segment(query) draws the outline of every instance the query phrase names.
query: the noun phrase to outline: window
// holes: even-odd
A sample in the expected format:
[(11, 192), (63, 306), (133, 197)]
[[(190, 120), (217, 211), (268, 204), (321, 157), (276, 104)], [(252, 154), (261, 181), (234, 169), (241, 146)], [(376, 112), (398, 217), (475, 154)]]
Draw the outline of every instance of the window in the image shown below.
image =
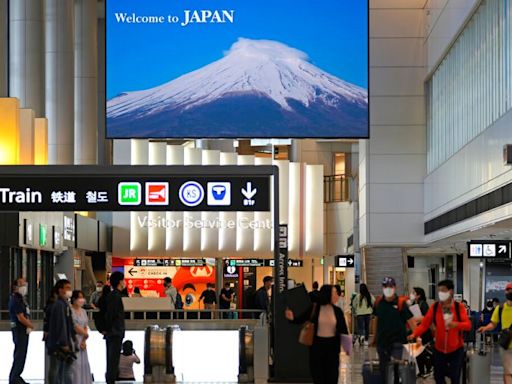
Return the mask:
[(427, 84), (427, 161), (428, 173), (435, 169), (506, 113), (512, 106), (512, 59), (511, 54), (512, 32), (512, 0), (484, 0), (432, 75)]

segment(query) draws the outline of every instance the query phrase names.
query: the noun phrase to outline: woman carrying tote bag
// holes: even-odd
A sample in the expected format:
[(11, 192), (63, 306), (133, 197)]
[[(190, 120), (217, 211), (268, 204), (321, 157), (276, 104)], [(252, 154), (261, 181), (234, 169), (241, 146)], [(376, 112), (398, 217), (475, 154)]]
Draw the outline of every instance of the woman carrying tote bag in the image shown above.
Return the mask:
[[(334, 305), (337, 300), (337, 293), (335, 287), (331, 285), (325, 285), (320, 289), (318, 302), (305, 314), (300, 318), (296, 318), (293, 312), (289, 309), (286, 310), (285, 315), (288, 320), (297, 323), (305, 323), (302, 333), (302, 340), (312, 340), (310, 347), (310, 368), (314, 384), (337, 384), (339, 375), (341, 344), (341, 339), (342, 335), (347, 335), (348, 331), (344, 315), (341, 309)], [(308, 332), (314, 333), (311, 338), (306, 337)]]

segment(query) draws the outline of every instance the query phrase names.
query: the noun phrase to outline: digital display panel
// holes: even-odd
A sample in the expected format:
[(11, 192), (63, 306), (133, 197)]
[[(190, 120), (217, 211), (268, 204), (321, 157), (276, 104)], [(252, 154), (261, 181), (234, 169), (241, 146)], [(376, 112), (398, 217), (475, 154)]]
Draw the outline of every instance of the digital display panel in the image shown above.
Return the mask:
[(193, 1), (171, 0), (106, 0), (107, 58), (107, 138), (365, 138), (369, 137), (368, 110), (368, 0), (197, 0)]

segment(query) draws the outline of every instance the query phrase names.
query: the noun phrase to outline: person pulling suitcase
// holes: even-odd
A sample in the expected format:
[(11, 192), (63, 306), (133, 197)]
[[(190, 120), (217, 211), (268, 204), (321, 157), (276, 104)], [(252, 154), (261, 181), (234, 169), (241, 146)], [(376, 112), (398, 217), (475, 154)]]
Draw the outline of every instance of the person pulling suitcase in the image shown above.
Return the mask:
[(445, 384), (445, 377), (449, 377), (452, 384), (459, 384), (465, 357), (463, 332), (471, 329), (472, 325), (467, 315), (465, 308), (459, 303), (453, 300), (454, 284), (451, 280), (444, 280), (438, 283), (438, 298), (440, 299), (433, 304), (419, 325), (408, 338), (411, 340), (418, 338), (428, 330), (432, 324), (435, 326), (435, 339), (433, 363), (434, 369), (434, 376), (436, 384)]
[[(391, 277), (385, 277), (382, 282), (383, 291), (383, 295), (377, 298), (374, 305), (374, 312), (376, 325), (372, 328), (377, 330), (369, 346), (377, 345), (377, 350), (379, 357), (380, 372), (381, 378), (386, 378), (387, 374), (388, 366), (392, 358), (397, 360), (401, 360), (403, 355), (403, 346), (407, 341), (407, 323), (413, 330), (416, 326), (416, 324), (406, 302), (408, 298), (399, 297), (396, 293), (396, 281)], [(380, 383), (392, 384), (383, 379)]]

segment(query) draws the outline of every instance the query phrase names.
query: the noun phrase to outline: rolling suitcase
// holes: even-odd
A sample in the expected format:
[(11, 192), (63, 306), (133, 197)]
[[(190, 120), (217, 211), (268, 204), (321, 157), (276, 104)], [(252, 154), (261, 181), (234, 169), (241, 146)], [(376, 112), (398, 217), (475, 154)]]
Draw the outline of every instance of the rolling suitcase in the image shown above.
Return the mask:
[(489, 382), (489, 378), (491, 377), (491, 354), (486, 349), (484, 336), (482, 333), (480, 342), (478, 346), (467, 351), (462, 375), (463, 383), (479, 384)]
[(411, 347), (410, 351), (406, 351), (403, 353), (407, 353), (407, 360), (397, 360), (393, 359), (388, 365), (386, 371), (386, 384), (407, 384), (416, 383), (416, 364), (413, 356), (412, 349), (412, 344), (406, 345)]
[(378, 360), (368, 360), (363, 363), (362, 371), (363, 381), (364, 384), (382, 384), (383, 382), (382, 376), (380, 371), (379, 362)]

